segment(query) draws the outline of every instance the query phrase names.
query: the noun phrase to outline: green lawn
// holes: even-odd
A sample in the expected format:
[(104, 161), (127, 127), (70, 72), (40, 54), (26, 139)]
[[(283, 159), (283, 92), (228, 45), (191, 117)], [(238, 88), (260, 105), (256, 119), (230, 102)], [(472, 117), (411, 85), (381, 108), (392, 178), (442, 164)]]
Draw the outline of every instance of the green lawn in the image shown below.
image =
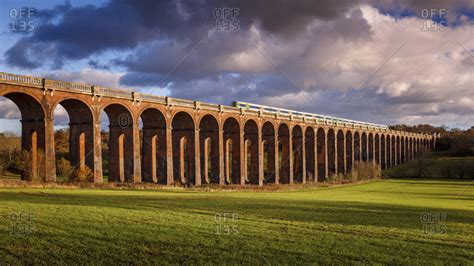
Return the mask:
[(263, 263), (380, 264), (472, 264), (474, 260), (474, 186), (467, 181), (429, 180), (399, 180), (372, 181), (368, 183), (290, 192), (199, 192), (188, 190), (141, 191), (136, 190), (0, 189), (0, 264), (21, 262), (52, 263), (207, 263)]

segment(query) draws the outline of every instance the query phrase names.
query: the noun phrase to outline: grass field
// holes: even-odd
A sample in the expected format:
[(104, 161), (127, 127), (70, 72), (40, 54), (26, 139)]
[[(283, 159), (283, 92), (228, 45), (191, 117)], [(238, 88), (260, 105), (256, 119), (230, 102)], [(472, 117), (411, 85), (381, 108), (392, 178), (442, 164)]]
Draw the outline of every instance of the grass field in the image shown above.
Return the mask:
[(25, 262), (48, 263), (173, 263), (280, 263), (365, 264), (369, 263), (400, 264), (472, 264), (474, 260), (474, 187), (465, 181), (399, 179), (289, 192), (198, 192), (190, 190), (165, 190), (161, 191), (72, 189), (0, 189), (0, 261), (7, 263)]

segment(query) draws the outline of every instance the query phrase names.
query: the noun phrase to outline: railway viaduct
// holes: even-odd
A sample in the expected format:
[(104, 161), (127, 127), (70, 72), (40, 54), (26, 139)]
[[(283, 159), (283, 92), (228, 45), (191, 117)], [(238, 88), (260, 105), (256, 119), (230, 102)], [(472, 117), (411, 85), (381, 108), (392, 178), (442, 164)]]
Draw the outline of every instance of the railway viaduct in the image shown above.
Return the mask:
[[(235, 102), (233, 107), (100, 87), (5, 73), (0, 73), (0, 95), (13, 101), (20, 109), (22, 129), (22, 149), (31, 153), (31, 168), (37, 179), (54, 182), (56, 178), (54, 130), (54, 110), (59, 104), (65, 109), (69, 117), (69, 159), (74, 167), (88, 167), (93, 170), (95, 183), (102, 183), (105, 171), (109, 182), (150, 182), (170, 185), (185, 184), (198, 186), (204, 184), (252, 184), (260, 186), (271, 183), (289, 184), (321, 181), (332, 175), (348, 173), (356, 161), (367, 161), (379, 165), (383, 169), (412, 160), (422, 153), (434, 147), (438, 136), (391, 130), (386, 126), (239, 102)], [(108, 145), (108, 169), (103, 170), (101, 127), (101, 112), (106, 112), (109, 122)], [(44, 159), (37, 158), (39, 153), (44, 154)]]

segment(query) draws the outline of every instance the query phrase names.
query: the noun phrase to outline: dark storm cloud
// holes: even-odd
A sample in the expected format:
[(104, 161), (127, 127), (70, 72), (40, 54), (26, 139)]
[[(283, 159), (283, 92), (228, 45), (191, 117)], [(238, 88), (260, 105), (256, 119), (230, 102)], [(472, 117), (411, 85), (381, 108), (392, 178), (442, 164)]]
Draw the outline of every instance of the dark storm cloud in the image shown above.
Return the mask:
[[(294, 1), (284, 0), (263, 0), (249, 1), (227, 0), (173, 1), (169, 0), (153, 1), (114, 0), (99, 6), (92, 5), (73, 7), (69, 4), (59, 5), (50, 9), (36, 10), (35, 15), (40, 21), (31, 36), (21, 39), (4, 54), (9, 65), (32, 69), (41, 66), (45, 60), (38, 60), (30, 55), (45, 53), (40, 42), (53, 43), (58, 52), (67, 59), (82, 59), (109, 50), (126, 50), (133, 49), (144, 43), (160, 40), (174, 41), (188, 44), (188, 50), (209, 30), (213, 28), (215, 23), (213, 13), (214, 8), (230, 7), (239, 9), (238, 17), (240, 29), (244, 31), (251, 25), (257, 25), (266, 32), (283, 37), (294, 36), (303, 30), (308, 23), (315, 19), (326, 21), (337, 19), (363, 1), (343, 0), (339, 1), (325, 0), (321, 1), (303, 0)], [(451, 2), (434, 0), (430, 1), (393, 1), (387, 0), (374, 4), (388, 10), (410, 9), (415, 11), (421, 8), (445, 8), (458, 9), (462, 7), (472, 7), (473, 3), (466, 0)], [(359, 23), (346, 23), (344, 27), (339, 27), (342, 36), (349, 38), (356, 36), (363, 38), (358, 33), (363, 32)], [(328, 35), (332, 32), (336, 33), (339, 31), (328, 31)], [(55, 62), (56, 67), (61, 67)]]
[(88, 61), (88, 65), (93, 68), (98, 69), (102, 69), (109, 70), (110, 68), (110, 66), (103, 64), (96, 60), (91, 59)]
[(30, 69), (40, 67), (42, 63), (35, 61), (29, 56), (28, 49), (30, 49), (32, 43), (30, 39), (25, 37), (16, 42), (16, 44), (9, 49), (5, 54), (6, 62), (10, 65), (18, 67)]
[[(402, 54), (410, 49), (424, 55), (426, 42), (418, 32), (421, 25), (417, 18), (404, 20), (404, 16), (417, 16), (421, 8), (445, 8), (451, 11), (468, 5), (466, 1), (379, 1), (372, 3), (368, 0), (355, 1), (265, 0), (247, 1), (227, 0), (167, 1), (146, 1), (116, 0), (97, 6), (73, 7), (67, 4), (51, 9), (38, 11), (41, 20), (35, 31), (21, 39), (4, 54), (9, 65), (31, 69), (47, 65), (60, 69), (64, 61), (84, 59), (91, 68), (106, 70), (119, 68), (121, 73), (113, 77), (120, 85), (168, 89), (171, 96), (226, 104), (235, 99), (262, 103), (295, 109), (345, 116), (349, 118), (379, 122), (388, 118), (390, 122), (411, 114), (437, 115), (441, 109), (433, 107), (451, 95), (434, 91), (446, 86), (429, 75), (420, 75), (421, 85), (412, 80), (413, 72), (402, 71), (414, 65), (409, 56)], [(239, 31), (230, 32), (211, 31), (215, 25), (213, 9), (225, 7), (238, 8)], [(406, 38), (414, 39), (370, 80), (350, 102), (344, 102), (347, 92), (363, 83)], [(399, 21), (411, 29), (416, 28), (416, 32), (409, 34), (396, 28)], [(407, 78), (407, 86), (386, 86)], [(473, 66), (470, 57), (464, 56), (463, 66)], [(433, 70), (441, 76), (450, 78), (449, 72)], [(391, 17), (381, 15), (373, 6), (383, 9)], [(445, 65), (435, 64), (444, 67), (452, 65), (454, 58), (450, 58)], [(401, 13), (399, 20), (392, 19), (396, 11)], [(117, 51), (116, 58), (109, 58)], [(95, 71), (89, 71), (88, 78)], [(472, 47), (466, 43), (467, 50)]]
[(239, 25), (242, 31), (255, 23), (260, 25), (265, 30), (271, 33), (289, 35), (299, 32), (311, 20), (315, 18), (330, 20), (345, 12), (355, 5), (356, 1), (312, 1), (308, 0), (290, 1), (277, 0), (243, 1), (147, 1), (117, 0), (99, 6), (90, 5), (78, 7), (72, 7), (68, 4), (57, 6), (51, 9), (38, 10), (36, 14), (42, 20), (29, 38), (21, 39), (5, 53), (7, 61), (10, 65), (28, 68), (37, 68), (41, 62), (30, 59), (25, 59), (29, 54), (43, 52), (37, 47), (26, 46), (25, 43), (46, 42), (54, 43), (60, 54), (69, 59), (81, 59), (111, 49), (123, 50), (136, 48), (140, 43), (156, 40), (171, 40), (180, 41), (189, 40), (190, 45), (195, 40), (201, 39), (204, 33), (214, 27), (213, 9), (217, 7), (228, 7), (239, 8)]

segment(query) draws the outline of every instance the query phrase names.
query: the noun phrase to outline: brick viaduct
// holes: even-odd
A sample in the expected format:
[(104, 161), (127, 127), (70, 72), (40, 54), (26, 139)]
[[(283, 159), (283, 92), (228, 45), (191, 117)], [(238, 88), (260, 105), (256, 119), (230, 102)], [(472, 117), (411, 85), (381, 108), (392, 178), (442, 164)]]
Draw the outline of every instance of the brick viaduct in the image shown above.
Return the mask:
[[(0, 95), (12, 100), (20, 109), (22, 129), (22, 149), (29, 151), (32, 156), (31, 165), (32, 169), (42, 169), (37, 178), (47, 181), (56, 181), (56, 171), (53, 122), (55, 108), (59, 105), (63, 106), (70, 119), (69, 159), (75, 167), (87, 166), (94, 171), (94, 183), (103, 183), (101, 136), (101, 112), (105, 112), (109, 120), (109, 155), (108, 182), (151, 182), (172, 185), (178, 183), (198, 186), (202, 184), (253, 184), (261, 186), (268, 183), (296, 183), (315, 182), (333, 175), (348, 173), (356, 161), (372, 161), (384, 169), (413, 159), (421, 153), (434, 147), (437, 136), (391, 130), (386, 126), (237, 102), (232, 106), (219, 105), (107, 88), (4, 73), (0, 73)], [(37, 158), (39, 151), (44, 152), (44, 161)]]

